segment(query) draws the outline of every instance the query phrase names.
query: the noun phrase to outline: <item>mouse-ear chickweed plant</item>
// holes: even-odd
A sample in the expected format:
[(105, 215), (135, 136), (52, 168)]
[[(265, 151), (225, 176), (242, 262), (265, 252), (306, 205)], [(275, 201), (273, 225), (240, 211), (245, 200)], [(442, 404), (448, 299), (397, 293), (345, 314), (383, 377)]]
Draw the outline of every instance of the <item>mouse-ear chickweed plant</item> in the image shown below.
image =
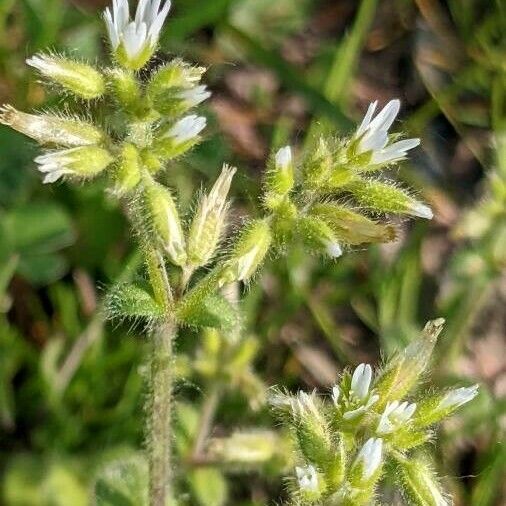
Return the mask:
[[(127, 0), (114, 0), (104, 15), (111, 52), (111, 64), (101, 67), (56, 53), (41, 53), (26, 60), (54, 90), (73, 103), (73, 108), (27, 115), (8, 105), (0, 110), (0, 121), (40, 143), (46, 151), (35, 159), (46, 184), (64, 180), (82, 183), (99, 176), (124, 207), (145, 260), (146, 282), (117, 286), (108, 297), (107, 305), (112, 315), (146, 320), (152, 346), (147, 384), (146, 437), (150, 482), (149, 498), (151, 506), (164, 506), (176, 493), (172, 484), (177, 469), (172, 462), (172, 444), (174, 340), (179, 327), (236, 329), (239, 320), (237, 305), (229, 302), (222, 292), (229, 284), (250, 283), (267, 257), (287, 251), (295, 242), (304, 244), (308, 251), (335, 259), (354, 245), (392, 241), (396, 235), (395, 227), (386, 217), (394, 214), (431, 219), (433, 212), (409, 191), (378, 174), (407, 157), (407, 152), (419, 144), (419, 139), (402, 139), (388, 132), (399, 112), (400, 102), (394, 99), (378, 112), (376, 102), (370, 105), (362, 122), (353, 134), (345, 138), (319, 137), (307, 151), (296, 157), (288, 145), (274, 152), (268, 160), (260, 212), (228, 233), (229, 192), (236, 169), (226, 165), (209, 191), (203, 193), (191, 212), (184, 217), (178, 205), (177, 191), (159, 182), (159, 176), (200, 141), (207, 120), (192, 110), (211, 95), (200, 82), (205, 69), (177, 59), (147, 69), (156, 50), (161, 29), (170, 9), (170, 1), (140, 0), (132, 20)], [(346, 372), (332, 393), (332, 402), (324, 402), (313, 393), (279, 397), (278, 408), (297, 441), (301, 459), (293, 486), (294, 502), (313, 503), (326, 500), (333, 504), (364, 504), (373, 497), (376, 484), (390, 464), (396, 468), (404, 489), (413, 494), (420, 504), (438, 504), (439, 488), (429, 463), (409, 457), (410, 452), (431, 437), (427, 428), (471, 398), (476, 390), (462, 389), (412, 403), (404, 401), (427, 364), (435, 333), (431, 326), (426, 337), (389, 362), (373, 383), (371, 367), (362, 365), (351, 375)]]
[(443, 319), (427, 323), (421, 336), (401, 352), (391, 358), (375, 374), (370, 364), (360, 364), (353, 372), (345, 371), (326, 398), (303, 392), (293, 396), (276, 389), (271, 396), (271, 405), (284, 424), (288, 427), (298, 453), (299, 463), (290, 484), (292, 502), (297, 505), (314, 504), (356, 506), (370, 504), (378, 493), (378, 487), (383, 480), (388, 480), (400, 489), (408, 504), (428, 506), (443, 506), (451, 503), (442, 489), (433, 465), (423, 445), (432, 440), (434, 425), (474, 398), (477, 393), (477, 385), (441, 392), (419, 392), (415, 390), (428, 366), (437, 338), (443, 326)]

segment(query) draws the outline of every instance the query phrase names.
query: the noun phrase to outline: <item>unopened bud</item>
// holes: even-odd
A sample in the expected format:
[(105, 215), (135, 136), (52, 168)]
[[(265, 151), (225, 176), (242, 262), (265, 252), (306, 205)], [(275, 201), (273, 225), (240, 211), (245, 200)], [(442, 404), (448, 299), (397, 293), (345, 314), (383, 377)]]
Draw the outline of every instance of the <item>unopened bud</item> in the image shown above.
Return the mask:
[(208, 195), (205, 195), (201, 198), (190, 229), (188, 241), (188, 256), (189, 262), (192, 266), (197, 267), (207, 264), (214, 254), (226, 225), (225, 221), (228, 205), (227, 198), (232, 179), (236, 171), (236, 168), (224, 165), (221, 173)]
[(317, 218), (310, 216), (305, 217), (300, 217), (297, 222), (297, 230), (305, 244), (309, 247), (311, 251), (327, 255), (331, 258), (339, 258), (342, 254), (342, 250), (337, 238), (329, 226), (323, 221)]
[(333, 158), (332, 153), (326, 141), (322, 137), (316, 147), (304, 163), (303, 174), (304, 172), (304, 183), (311, 191), (317, 191), (327, 186), (328, 181), (332, 171), (333, 163)]
[(105, 82), (102, 74), (95, 69), (90, 65), (54, 55), (48, 55), (40, 54), (26, 60), (27, 64), (35, 68), (44, 76), (50, 79), (75, 95), (88, 100), (97, 98), (103, 95), (105, 91)]
[(265, 204), (268, 209), (276, 209), (293, 187), (294, 183), (294, 175), (292, 153), (290, 146), (286, 146), (277, 151), (273, 163), (274, 167), (268, 171), (266, 181)]
[(395, 398), (402, 398), (413, 388), (428, 365), (437, 339), (443, 328), (444, 323), (444, 319), (440, 318), (426, 324), (421, 336), (410, 344), (400, 353), (392, 358), (385, 367), (375, 386), (381, 400), (380, 407), (383, 408), (386, 402)]
[(146, 185), (145, 194), (147, 209), (152, 220), (152, 223), (162, 245), (172, 262), (177, 265), (182, 266), (186, 263), (185, 241), (178, 211), (175, 203), (169, 190), (156, 182), (151, 181)]
[(359, 451), (355, 460), (353, 466), (357, 471), (358, 482), (367, 482), (372, 479), (373, 479), (379, 470), (382, 462), (382, 454), (383, 442), (381, 438), (369, 438)]
[(251, 222), (241, 234), (228, 262), (224, 275), (224, 279), (229, 282), (236, 281), (247, 281), (253, 275), (264, 260), (272, 241), (272, 236), (269, 224), (266, 220), (259, 219)]
[(374, 211), (387, 213), (404, 214), (429, 219), (433, 217), (431, 209), (413, 198), (404, 191), (390, 184), (373, 180), (357, 179), (346, 187), (353, 195), (359, 204), (368, 208)]
[(434, 506), (447, 506), (452, 503), (445, 497), (438, 479), (431, 464), (423, 457), (412, 457), (406, 458), (399, 455), (396, 459), (398, 472), (402, 485), (403, 491), (412, 504), (420, 504)]
[(0, 108), (0, 123), (7, 125), (42, 144), (54, 144), (66, 147), (71, 147), (98, 144), (104, 139), (104, 133), (99, 129), (87, 122), (76, 118), (66, 118), (48, 114), (33, 115), (21, 112), (8, 104)]
[(153, 102), (154, 108), (160, 113), (164, 115), (175, 116), (180, 115), (185, 113), (210, 97), (211, 93), (205, 85), (201, 85), (186, 89), (167, 90), (164, 94), (157, 95)]
[(147, 85), (147, 94), (152, 99), (170, 89), (187, 89), (192, 88), (197, 85), (206, 69), (203, 67), (195, 67), (179, 59), (176, 59), (161, 67), (155, 71)]
[(107, 75), (112, 86), (115, 96), (122, 108), (126, 111), (139, 117), (143, 116), (149, 109), (143, 100), (140, 87), (135, 75), (128, 71), (120, 68), (116, 68), (109, 70)]
[(200, 139), (200, 132), (206, 127), (206, 118), (201, 116), (189, 115), (180, 120), (167, 130), (155, 141), (154, 146), (155, 152), (165, 159), (171, 159), (184, 153), (193, 147)]
[(114, 160), (108, 151), (102, 148), (95, 146), (82, 146), (48, 153), (35, 158), (35, 162), (39, 165), (38, 170), (45, 174), (43, 183), (52, 183), (58, 180), (61, 176), (67, 175), (85, 178), (91, 177), (96, 175), (102, 171)]
[(377, 242), (383, 243), (394, 240), (396, 235), (394, 227), (377, 223), (370, 219), (341, 205), (328, 202), (330, 203), (319, 203), (314, 205), (311, 210), (311, 215), (325, 222), (330, 228), (338, 240), (350, 244), (372, 243)]
[(131, 190), (140, 182), (141, 176), (141, 159), (138, 151), (134, 145), (126, 143), (122, 149), (120, 158), (115, 175), (116, 181), (116, 190), (120, 195)]

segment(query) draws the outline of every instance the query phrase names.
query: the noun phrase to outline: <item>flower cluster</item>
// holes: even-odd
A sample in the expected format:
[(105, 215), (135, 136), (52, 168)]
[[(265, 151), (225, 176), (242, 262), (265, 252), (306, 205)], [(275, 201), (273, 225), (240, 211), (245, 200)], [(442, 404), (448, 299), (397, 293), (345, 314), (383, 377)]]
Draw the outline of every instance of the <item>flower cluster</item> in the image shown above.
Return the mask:
[(442, 328), (443, 320), (428, 323), (421, 337), (387, 362), (374, 378), (372, 366), (361, 363), (352, 373), (344, 372), (339, 381), (332, 389), (330, 403), (312, 393), (300, 392), (296, 395), (274, 392), (271, 404), (291, 433), (302, 464), (295, 468), (295, 478), (290, 485), (294, 504), (334, 504), (356, 506), (368, 504), (377, 492), (377, 486), (386, 474), (390, 474), (408, 500), (415, 504), (441, 506), (449, 504), (429, 461), (420, 448), (432, 437), (431, 427), (477, 396), (478, 385), (427, 395), (420, 395), (415, 403), (403, 398), (410, 395), (427, 365), (438, 335)]
[(276, 241), (284, 247), (292, 240), (302, 240), (308, 250), (334, 258), (341, 256), (344, 248), (364, 243), (387, 242), (396, 238), (396, 231), (393, 224), (373, 218), (383, 215), (409, 215), (428, 219), (432, 218), (432, 210), (394, 182), (373, 176), (382, 170), (406, 158), (408, 151), (419, 144), (419, 139), (395, 140), (399, 137), (388, 133), (400, 109), (400, 100), (392, 100), (373, 118), (378, 102), (371, 103), (362, 122), (354, 134), (344, 139), (318, 138), (311, 149), (305, 153), (300, 164), (300, 170), (296, 171), (291, 146), (285, 146), (276, 152), (269, 163), (265, 183), (264, 206), (273, 215), (272, 224)]

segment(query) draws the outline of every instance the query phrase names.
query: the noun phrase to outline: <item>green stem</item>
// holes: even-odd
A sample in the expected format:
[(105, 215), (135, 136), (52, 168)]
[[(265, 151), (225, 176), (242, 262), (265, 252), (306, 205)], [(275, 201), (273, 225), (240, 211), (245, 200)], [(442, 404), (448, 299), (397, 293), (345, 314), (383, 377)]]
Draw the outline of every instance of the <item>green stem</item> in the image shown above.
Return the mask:
[(173, 408), (172, 403), (173, 363), (173, 344), (177, 331), (177, 327), (174, 321), (167, 319), (154, 330), (152, 337), (152, 348), (150, 368), (150, 385), (147, 409), (148, 424), (147, 431), (147, 441), (149, 461), (149, 473), (150, 485), (149, 490), (150, 506), (166, 506), (167, 500), (171, 493), (170, 479), (171, 471), (171, 448), (172, 438), (171, 425)]

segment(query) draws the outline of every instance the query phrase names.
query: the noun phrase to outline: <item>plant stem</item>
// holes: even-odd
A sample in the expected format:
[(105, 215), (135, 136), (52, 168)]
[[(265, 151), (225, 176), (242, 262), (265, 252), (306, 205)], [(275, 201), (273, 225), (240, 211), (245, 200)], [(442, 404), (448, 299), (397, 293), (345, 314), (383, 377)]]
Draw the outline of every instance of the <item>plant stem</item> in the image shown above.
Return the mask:
[(171, 494), (170, 481), (171, 453), (172, 434), (171, 430), (172, 408), (173, 358), (173, 344), (177, 331), (177, 327), (174, 321), (168, 319), (156, 328), (152, 336), (152, 348), (149, 381), (150, 379), (147, 418), (148, 416), (147, 438), (149, 461), (150, 483), (150, 506), (166, 506), (166, 498)]
[(202, 455), (205, 444), (212, 427), (221, 391), (220, 385), (216, 383), (209, 389), (208, 394), (205, 399), (202, 407), (197, 434), (194, 443), (191, 459), (197, 461)]

